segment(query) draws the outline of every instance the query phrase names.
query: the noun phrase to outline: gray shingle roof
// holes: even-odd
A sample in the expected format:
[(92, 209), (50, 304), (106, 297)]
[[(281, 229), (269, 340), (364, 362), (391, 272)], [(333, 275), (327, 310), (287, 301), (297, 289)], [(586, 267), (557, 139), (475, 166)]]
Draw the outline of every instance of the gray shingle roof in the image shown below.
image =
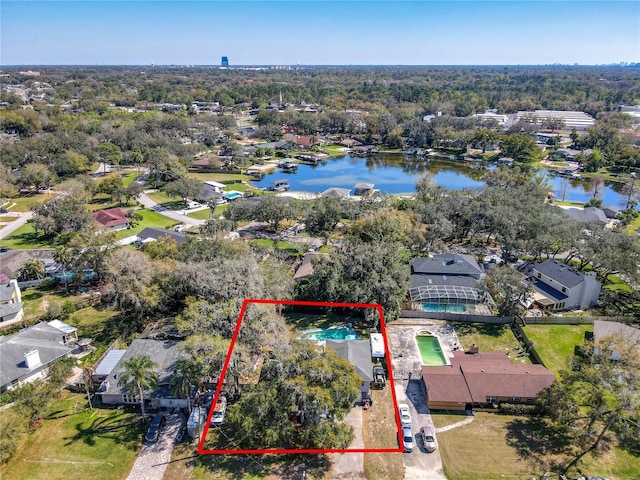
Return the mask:
[(478, 279), (482, 276), (483, 272), (477, 262), (472, 256), (464, 254), (439, 254), (428, 258), (418, 258), (413, 261), (411, 265), (411, 270), (412, 274), (434, 275), (446, 275), (469, 276)]
[(128, 387), (124, 386), (122, 387), (118, 386), (118, 381), (122, 372), (124, 371), (122, 364), (132, 358), (148, 355), (156, 366), (155, 370), (158, 375), (158, 383), (159, 387), (156, 391), (151, 393), (150, 398), (157, 398), (156, 393), (166, 394), (161, 387), (169, 383), (172, 375), (177, 366), (177, 362), (183, 355), (182, 351), (175, 340), (169, 340), (135, 339), (105, 380), (104, 386), (108, 384), (108, 388), (100, 393), (112, 395), (124, 394), (128, 391)]
[(180, 244), (186, 240), (187, 236), (184, 234), (170, 230), (155, 228), (147, 227), (140, 232), (137, 236), (140, 241), (143, 241), (152, 239), (157, 240), (161, 238), (167, 237), (171, 238), (176, 241), (177, 244)]
[(584, 274), (578, 271), (566, 264), (553, 259), (548, 259), (543, 262), (532, 266), (533, 270), (542, 274), (552, 279), (562, 285), (568, 288), (573, 288), (584, 280)]
[(0, 284), (0, 302), (8, 302), (12, 300), (13, 298), (14, 290), (14, 286), (9, 282), (4, 284)]
[(40, 368), (41, 364), (28, 369), (26, 364), (24, 354), (36, 348), (42, 365), (48, 364), (68, 354), (72, 349), (63, 343), (64, 333), (57, 329), (43, 322), (23, 330), (17, 334), (7, 337), (0, 337), (0, 386), (4, 386)]
[(571, 208), (569, 209), (562, 209), (566, 214), (575, 220), (582, 223), (594, 223), (604, 225), (608, 224), (608, 219), (604, 211), (598, 208), (594, 207), (586, 207), (588, 208), (580, 209)]
[(334, 350), (340, 357), (345, 359), (354, 365), (356, 371), (361, 378), (366, 382), (374, 381), (372, 373), (373, 366), (371, 354), (371, 348), (369, 340), (327, 340), (326, 345)]

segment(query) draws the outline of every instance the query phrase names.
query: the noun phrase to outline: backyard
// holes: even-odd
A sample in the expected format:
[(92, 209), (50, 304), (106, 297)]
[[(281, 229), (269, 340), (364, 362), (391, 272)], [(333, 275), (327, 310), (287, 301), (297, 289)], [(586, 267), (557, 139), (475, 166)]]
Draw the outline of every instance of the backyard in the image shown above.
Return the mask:
[(585, 332), (593, 332), (593, 325), (529, 325), (524, 327), (524, 331), (528, 338), (534, 343), (534, 347), (547, 368), (557, 376), (561, 370), (566, 370), (570, 368), (575, 346), (583, 344)]
[(463, 348), (467, 351), (473, 343), (479, 347), (480, 352), (503, 352), (509, 354), (512, 363), (530, 363), (529, 357), (524, 351), (520, 343), (515, 336), (508, 324), (501, 325), (497, 324), (468, 323), (458, 322), (451, 322), (453, 325)]
[[(481, 412), (475, 412), (473, 421), (466, 425), (443, 432), (437, 433), (438, 444), (447, 478), (451, 480), (470, 480), (519, 479), (538, 478), (544, 474), (551, 463), (564, 463), (567, 459), (556, 454), (563, 448), (561, 437), (555, 436), (542, 419)], [(569, 472), (570, 479), (581, 474), (598, 475), (615, 480), (620, 480), (634, 478), (634, 472), (640, 471), (640, 459), (631, 455), (626, 451), (618, 448), (609, 450), (597, 456), (590, 454), (584, 457), (578, 465), (580, 471), (574, 470)], [(433, 415), (434, 421), (438, 427), (443, 423), (455, 423), (455, 418), (447, 418), (439, 419), (440, 415)]]
[(63, 393), (62, 397), (51, 404), (48, 410), (48, 417), (36, 431), (27, 436), (12, 459), (0, 468), (0, 477), (10, 479), (49, 480), (84, 480), (88, 479), (121, 480), (126, 477), (138, 453), (141, 443), (144, 427), (138, 414), (128, 413), (118, 409), (96, 409), (92, 411), (86, 408), (86, 396), (78, 394)]

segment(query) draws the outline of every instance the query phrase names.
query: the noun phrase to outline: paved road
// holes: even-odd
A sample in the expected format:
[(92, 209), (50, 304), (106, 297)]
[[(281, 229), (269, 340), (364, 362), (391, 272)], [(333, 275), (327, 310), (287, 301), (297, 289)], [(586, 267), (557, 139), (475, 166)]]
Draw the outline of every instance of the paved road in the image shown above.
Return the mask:
[(144, 193), (143, 193), (136, 199), (147, 208), (155, 211), (167, 217), (186, 224), (193, 226), (199, 226), (205, 224), (205, 220), (196, 219), (180, 213), (176, 211), (169, 210), (159, 205)]
[[(366, 480), (364, 473), (364, 453), (343, 453), (341, 454), (333, 454), (333, 465), (332, 480)], [(363, 413), (361, 407), (355, 407), (345, 416), (345, 422), (353, 427), (355, 436), (354, 440), (349, 447), (351, 449), (364, 448), (363, 431)]]
[(15, 220), (8, 224), (4, 226), (0, 229), (0, 240), (5, 238), (9, 236), (16, 230), (25, 224), (28, 220), (32, 218), (33, 214), (32, 212), (26, 212), (21, 215)]
[(151, 444), (145, 444), (139, 454), (126, 480), (161, 480), (169, 463), (177, 434), (179, 430), (182, 419), (180, 415), (168, 415), (166, 424), (157, 443)]

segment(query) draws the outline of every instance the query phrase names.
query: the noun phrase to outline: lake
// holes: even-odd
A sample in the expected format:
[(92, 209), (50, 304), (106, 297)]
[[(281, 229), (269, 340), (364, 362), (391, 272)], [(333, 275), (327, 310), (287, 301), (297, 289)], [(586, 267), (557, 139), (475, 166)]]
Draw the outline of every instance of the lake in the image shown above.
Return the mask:
[[(431, 172), (434, 184), (450, 189), (476, 188), (485, 185), (481, 178), (487, 170), (496, 167), (492, 166), (473, 165), (440, 157), (428, 160), (413, 156), (405, 156), (401, 154), (378, 154), (371, 157), (346, 156), (324, 160), (317, 165), (300, 164), (295, 173), (286, 173), (279, 170), (269, 173), (259, 181), (251, 182), (255, 187), (268, 188), (272, 182), (284, 179), (290, 182), (290, 190), (318, 193), (332, 187), (346, 188), (352, 190), (357, 182), (373, 183), (382, 193), (395, 194), (409, 194), (415, 192), (415, 185), (424, 173)], [(553, 187), (556, 199), (561, 200), (564, 196), (565, 200), (586, 203), (593, 195), (586, 181), (572, 180), (549, 175), (549, 182)], [(627, 198), (613, 188), (609, 183), (599, 189), (598, 198), (603, 198), (603, 205), (625, 206)]]

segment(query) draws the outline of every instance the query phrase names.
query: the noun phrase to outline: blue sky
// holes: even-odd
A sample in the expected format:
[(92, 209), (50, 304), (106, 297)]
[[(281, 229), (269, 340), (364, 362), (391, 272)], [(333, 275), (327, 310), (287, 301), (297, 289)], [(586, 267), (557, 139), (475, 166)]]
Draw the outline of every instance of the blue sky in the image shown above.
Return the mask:
[(352, 1), (173, 1), (21, 1), (1, 0), (0, 5), (0, 65), (92, 64), (166, 64), (219, 65), (221, 56), (228, 56), (231, 65), (314, 64), (410, 64), (421, 65), (542, 64), (561, 63), (596, 64), (640, 61), (640, 1), (471, 1)]

